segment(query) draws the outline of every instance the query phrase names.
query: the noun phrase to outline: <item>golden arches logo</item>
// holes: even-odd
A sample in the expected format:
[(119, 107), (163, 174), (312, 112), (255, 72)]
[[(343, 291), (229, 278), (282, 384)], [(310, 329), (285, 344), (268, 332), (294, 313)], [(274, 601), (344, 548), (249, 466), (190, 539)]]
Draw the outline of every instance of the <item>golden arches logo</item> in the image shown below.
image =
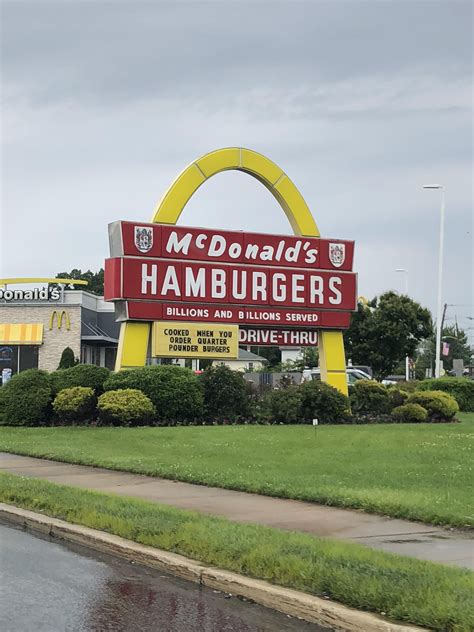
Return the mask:
[[(167, 190), (154, 211), (151, 221), (157, 223), (176, 224), (187, 202), (203, 183), (216, 174), (229, 170), (237, 170), (247, 173), (262, 183), (276, 199), (285, 213), (295, 234), (310, 237), (319, 237), (320, 233), (311, 212), (299, 190), (288, 176), (281, 168), (268, 158), (252, 150), (234, 147), (221, 149), (208, 153), (186, 167)], [(348, 393), (342, 331), (321, 330), (319, 347), (320, 355), (321, 378), (344, 393)], [(116, 366), (116, 370), (145, 365), (151, 324), (128, 321), (121, 324)]]
[(55, 316), (57, 320), (57, 328), (60, 329), (62, 328), (62, 321), (64, 316), (65, 322), (65, 326), (66, 330), (70, 330), (70, 318), (69, 313), (65, 310), (59, 311), (61, 310), (53, 310), (50, 317), (49, 324), (49, 330), (53, 330), (54, 320)]

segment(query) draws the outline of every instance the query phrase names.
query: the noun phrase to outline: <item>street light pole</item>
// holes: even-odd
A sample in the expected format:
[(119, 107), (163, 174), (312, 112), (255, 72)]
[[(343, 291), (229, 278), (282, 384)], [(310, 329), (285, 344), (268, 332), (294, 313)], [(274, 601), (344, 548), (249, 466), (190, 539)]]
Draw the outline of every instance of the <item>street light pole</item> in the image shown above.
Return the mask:
[[(410, 376), (409, 363), (409, 359), (408, 355), (406, 355), (405, 360), (405, 380), (409, 382)], [(400, 272), (404, 273), (405, 279), (405, 293), (408, 297), (408, 271), (405, 269), (396, 269), (396, 272)]]
[(435, 184), (431, 185), (424, 185), (424, 189), (435, 189), (440, 190), (441, 194), (440, 223), (439, 244), (438, 267), (438, 283), (437, 306), (436, 346), (435, 377), (439, 378), (441, 374), (441, 333), (442, 287), (443, 258), (444, 240), (445, 201), (445, 189), (444, 185)]

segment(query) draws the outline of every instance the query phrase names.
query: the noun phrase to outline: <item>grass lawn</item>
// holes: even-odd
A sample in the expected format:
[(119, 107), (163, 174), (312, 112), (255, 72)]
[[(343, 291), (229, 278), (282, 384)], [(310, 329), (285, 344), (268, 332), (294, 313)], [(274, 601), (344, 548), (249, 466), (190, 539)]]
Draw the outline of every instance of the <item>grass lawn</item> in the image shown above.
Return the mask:
[(466, 527), (474, 527), (472, 452), (474, 433), (474, 413), (459, 414), (459, 424), (424, 424), (353, 426), (321, 426), (316, 429), (309, 426), (234, 426), (155, 428), (94, 428), (86, 427), (20, 428), (0, 427), (0, 451), (5, 451), (164, 477), (172, 479), (353, 508), (432, 523)]
[(239, 524), (220, 518), (208, 517), (195, 513), (130, 498), (123, 498), (6, 474), (0, 474), (0, 501), (41, 512), (74, 523), (100, 529), (144, 544), (179, 553), (208, 564), (321, 596), (326, 596), (353, 607), (385, 614), (390, 618), (423, 625), (435, 630), (452, 631), (467, 631), (473, 629), (472, 595), (474, 590), (474, 574), (468, 571), (372, 550), (357, 544), (339, 542), (255, 525)]

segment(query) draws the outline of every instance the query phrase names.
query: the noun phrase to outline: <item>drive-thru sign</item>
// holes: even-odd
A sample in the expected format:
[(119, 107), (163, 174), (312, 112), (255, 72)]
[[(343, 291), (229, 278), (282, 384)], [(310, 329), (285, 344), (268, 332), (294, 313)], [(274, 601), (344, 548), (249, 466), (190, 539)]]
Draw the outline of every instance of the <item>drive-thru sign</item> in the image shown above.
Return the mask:
[[(116, 316), (122, 322), (116, 369), (145, 364), (150, 334), (152, 333), (151, 354), (160, 357), (237, 357), (239, 344), (290, 346), (319, 345), (322, 378), (347, 393), (342, 332), (349, 324), (350, 312), (357, 308), (357, 279), (353, 271), (354, 242), (341, 239), (323, 239), (305, 202), (289, 178), (271, 161), (255, 152), (238, 148), (220, 150), (208, 154), (189, 166), (176, 180), (162, 199), (150, 223), (123, 221), (114, 222), (109, 227), (111, 254), (105, 265), (105, 298), (116, 302)], [(287, 214), (296, 236), (263, 234), (178, 226), (175, 223), (189, 198), (206, 179), (227, 168), (245, 171), (260, 180), (271, 191)], [(183, 339), (187, 342), (171, 342), (170, 338)], [(205, 339), (215, 342), (204, 344)]]

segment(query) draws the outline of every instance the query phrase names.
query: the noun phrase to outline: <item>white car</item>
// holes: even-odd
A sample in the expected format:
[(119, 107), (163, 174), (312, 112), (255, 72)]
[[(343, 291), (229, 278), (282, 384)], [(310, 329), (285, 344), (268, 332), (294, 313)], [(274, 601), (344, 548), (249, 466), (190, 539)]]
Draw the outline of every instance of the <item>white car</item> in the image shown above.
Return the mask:
[(388, 379), (384, 379), (381, 381), (382, 385), (386, 386), (390, 386), (397, 385), (398, 383), (397, 381)]
[[(347, 384), (352, 385), (359, 380), (363, 379), (366, 380), (371, 380), (373, 379), (370, 375), (359, 369), (356, 369), (352, 367), (347, 367), (346, 370)], [(302, 381), (317, 380), (321, 380), (321, 372), (319, 368), (312, 369), (304, 369), (303, 372)]]

